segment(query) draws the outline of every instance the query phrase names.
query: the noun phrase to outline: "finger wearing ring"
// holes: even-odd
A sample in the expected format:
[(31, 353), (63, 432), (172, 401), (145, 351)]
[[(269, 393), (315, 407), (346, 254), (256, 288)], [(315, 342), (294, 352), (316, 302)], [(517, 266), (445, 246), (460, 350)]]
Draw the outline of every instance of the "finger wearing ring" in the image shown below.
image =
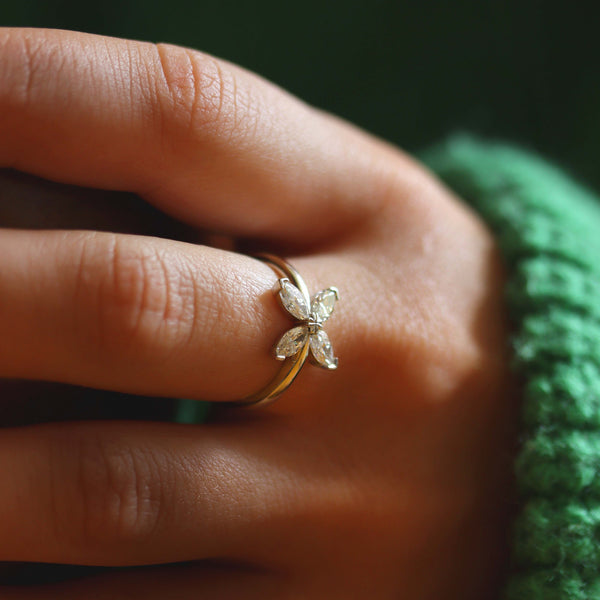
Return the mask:
[(285, 332), (274, 348), (275, 359), (282, 361), (289, 359), (288, 364), (284, 364), (278, 374), (265, 388), (236, 404), (248, 407), (263, 406), (273, 401), (286, 390), (298, 374), (310, 352), (315, 364), (329, 370), (336, 370), (339, 361), (334, 355), (332, 345), (323, 327), (324, 322), (331, 316), (336, 302), (339, 298), (339, 290), (332, 286), (320, 291), (311, 298), (304, 280), (292, 266), (281, 258), (268, 254), (261, 254), (256, 257), (270, 265), (279, 274), (285, 275), (278, 280), (278, 295), (282, 305), (289, 315), (301, 323)]

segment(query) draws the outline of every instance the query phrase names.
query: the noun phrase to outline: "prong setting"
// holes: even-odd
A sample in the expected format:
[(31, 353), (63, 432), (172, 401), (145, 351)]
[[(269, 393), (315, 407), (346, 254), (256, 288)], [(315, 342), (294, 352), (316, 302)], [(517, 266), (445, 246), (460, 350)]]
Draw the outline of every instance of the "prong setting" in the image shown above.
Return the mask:
[(286, 332), (279, 341), (275, 349), (275, 356), (277, 360), (284, 360), (297, 354), (301, 351), (304, 345), (308, 344), (314, 363), (323, 368), (330, 370), (337, 369), (338, 361), (334, 354), (328, 335), (323, 329), (323, 323), (331, 316), (336, 302), (339, 298), (339, 290), (333, 286), (320, 291), (307, 301), (305, 295), (287, 278), (278, 279), (279, 287), (279, 297), (284, 308), (293, 317), (301, 323)]
[(261, 253), (254, 256), (273, 268), (277, 276), (277, 281), (273, 287), (273, 292), (277, 295), (288, 315), (295, 319), (296, 323), (284, 333), (273, 349), (274, 357), (283, 363), (275, 376), (260, 390), (234, 403), (235, 405), (247, 408), (253, 408), (265, 406), (280, 396), (291, 384), (299, 373), (307, 359), (321, 367), (330, 370), (337, 369), (338, 359), (334, 356), (332, 347), (326, 332), (323, 328), (323, 324), (331, 315), (334, 305), (339, 299), (339, 291), (333, 286), (320, 291), (311, 297), (303, 278), (294, 267), (281, 258), (271, 254)]

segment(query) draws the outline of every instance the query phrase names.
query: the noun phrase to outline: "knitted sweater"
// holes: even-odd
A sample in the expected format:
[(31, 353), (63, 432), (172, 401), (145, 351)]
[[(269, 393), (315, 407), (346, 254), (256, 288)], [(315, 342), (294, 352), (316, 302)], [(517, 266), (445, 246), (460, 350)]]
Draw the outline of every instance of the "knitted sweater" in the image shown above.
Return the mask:
[[(508, 146), (490, 144), (458, 136), (421, 157), (447, 185), (478, 211), (495, 233), (508, 270), (506, 299), (513, 326), (512, 344), (515, 369), (524, 381), (520, 448), (515, 467), (520, 497), (520, 512), (513, 525), (511, 570), (504, 594), (505, 600), (600, 600), (600, 480), (595, 477), (600, 468), (600, 203), (597, 197), (536, 156)], [(201, 422), (206, 417), (207, 403), (181, 401), (178, 416), (180, 422)]]
[(600, 478), (595, 477), (600, 469), (600, 203), (594, 195), (539, 158), (507, 146), (486, 144), (458, 136), (424, 156), (426, 162), (443, 180), (482, 215), (496, 235), (509, 272), (506, 299), (515, 330), (511, 342), (514, 353), (514, 366), (524, 381), (520, 449), (516, 462), (516, 476), (521, 498), (521, 509), (513, 527), (512, 568), (505, 595), (508, 600), (592, 600), (600, 597)]

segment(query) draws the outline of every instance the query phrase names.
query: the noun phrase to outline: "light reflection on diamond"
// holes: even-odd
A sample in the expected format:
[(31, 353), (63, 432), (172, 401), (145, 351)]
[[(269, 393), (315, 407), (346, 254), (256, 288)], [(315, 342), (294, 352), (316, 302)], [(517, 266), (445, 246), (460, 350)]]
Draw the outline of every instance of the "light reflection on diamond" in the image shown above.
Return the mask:
[(279, 293), (283, 306), (291, 315), (300, 320), (307, 320), (309, 317), (309, 309), (305, 298), (298, 288), (288, 281), (286, 280), (281, 280), (281, 288)]
[(326, 289), (319, 292), (313, 297), (311, 305), (311, 317), (318, 323), (323, 323), (329, 318), (332, 313), (337, 299), (334, 291), (330, 289)]
[(312, 354), (316, 361), (321, 365), (328, 368), (332, 368), (336, 366), (337, 362), (333, 352), (333, 349), (327, 333), (323, 329), (319, 329), (318, 331), (310, 335), (310, 346)]
[(307, 327), (302, 325), (293, 328), (287, 331), (278, 342), (275, 351), (276, 357), (280, 360), (295, 355), (302, 347), (306, 342), (308, 331)]

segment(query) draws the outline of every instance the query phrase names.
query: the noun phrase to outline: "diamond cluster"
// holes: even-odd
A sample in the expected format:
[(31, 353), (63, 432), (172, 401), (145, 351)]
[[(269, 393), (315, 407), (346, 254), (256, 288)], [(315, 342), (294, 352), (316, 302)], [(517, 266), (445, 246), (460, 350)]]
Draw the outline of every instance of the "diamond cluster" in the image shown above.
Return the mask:
[(287, 331), (278, 342), (275, 349), (276, 358), (282, 360), (295, 355), (308, 343), (314, 360), (321, 366), (328, 369), (336, 369), (339, 360), (334, 356), (333, 348), (328, 336), (322, 327), (323, 323), (331, 316), (336, 302), (339, 298), (339, 292), (334, 286), (321, 291), (314, 295), (309, 303), (301, 291), (286, 278), (282, 278), (278, 281), (280, 286), (279, 295), (282, 304), (289, 314), (303, 323)]

